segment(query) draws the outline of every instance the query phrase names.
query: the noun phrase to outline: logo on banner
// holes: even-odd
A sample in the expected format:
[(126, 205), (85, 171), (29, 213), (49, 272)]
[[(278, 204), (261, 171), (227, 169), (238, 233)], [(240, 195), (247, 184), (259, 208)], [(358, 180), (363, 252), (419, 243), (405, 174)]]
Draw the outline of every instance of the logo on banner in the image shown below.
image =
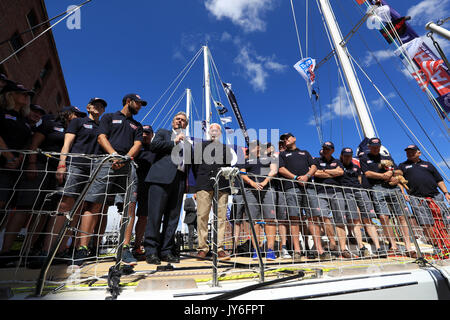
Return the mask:
[(316, 65), (316, 60), (311, 58), (306, 58), (301, 60), (294, 65), (294, 67), (306, 81), (308, 88), (310, 97), (311, 97), (312, 91), (312, 86), (315, 82), (315, 80), (316, 76), (314, 72)]
[(421, 67), (419, 71), (417, 72), (411, 73), (414, 78), (419, 84), (422, 90), (425, 91), (425, 90), (431, 82), (434, 75), (438, 72), (440, 67), (444, 62), (443, 60), (440, 60), (436, 61), (425, 61), (421, 63)]

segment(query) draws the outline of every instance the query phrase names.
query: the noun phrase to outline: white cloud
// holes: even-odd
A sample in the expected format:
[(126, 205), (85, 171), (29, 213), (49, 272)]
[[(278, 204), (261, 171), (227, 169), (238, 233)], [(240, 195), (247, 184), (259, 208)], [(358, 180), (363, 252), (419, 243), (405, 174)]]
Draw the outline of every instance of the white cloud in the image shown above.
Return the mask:
[(177, 50), (173, 53), (172, 58), (176, 60), (186, 61), (186, 59), (183, 55), (179, 50)]
[(364, 66), (368, 67), (369, 66), (376, 63), (376, 60), (380, 61), (379, 62), (390, 59), (391, 58), (396, 56), (392, 50), (378, 50), (380, 51), (375, 51), (371, 53), (369, 52), (368, 51), (367, 56), (363, 62)]
[[(371, 101), (371, 108), (374, 110), (379, 110), (383, 109), (386, 104), (385, 100), (380, 96), (380, 97), (376, 99)], [(391, 104), (392, 106), (392, 102), (389, 100), (394, 98), (397, 96), (392, 92), (384, 96)]]
[[(353, 104), (349, 104), (349, 100), (347, 99), (347, 95), (343, 86), (339, 86), (337, 94), (332, 100), (331, 104), (326, 105), (324, 110), (319, 120), (320, 122), (324, 123), (329, 121), (337, 117), (352, 118), (353, 114), (352, 110), (354, 110)], [(309, 121), (308, 125), (316, 125), (315, 120), (313, 116)]]
[(424, 0), (411, 7), (407, 12), (406, 16), (411, 16), (412, 20), (408, 22), (413, 25), (420, 25), (424, 27), (427, 22), (432, 21), (436, 21), (439, 19), (446, 18), (450, 12), (450, 0)]
[(241, 48), (239, 53), (234, 62), (243, 67), (245, 73), (245, 77), (249, 79), (251, 84), (255, 91), (265, 91), (267, 79), (269, 75), (269, 71), (277, 72), (281, 72), (285, 70), (287, 66), (274, 61), (275, 57), (265, 57), (259, 55), (247, 45)]
[(279, 0), (205, 0), (205, 7), (216, 19), (221, 20), (224, 18), (230, 19), (235, 24), (241, 27), (246, 32), (265, 31), (266, 27), (266, 23), (262, 18), (265, 12), (269, 11), (274, 7), (274, 3)]
[(225, 32), (222, 33), (220, 41), (222, 41), (222, 42), (231, 40), (232, 38), (231, 34), (229, 34), (229, 33), (225, 31)]
[[(340, 118), (341, 116), (346, 119), (353, 119), (353, 112), (357, 117), (357, 114), (352, 101), (350, 93), (348, 93), (348, 98), (344, 87), (340, 86), (335, 97), (333, 99), (330, 104), (327, 104), (323, 110), (321, 115), (318, 120), (323, 123), (330, 121), (336, 118)], [(371, 109), (372, 113), (376, 111), (380, 110), (385, 106), (385, 102), (383, 98), (379, 96), (379, 98), (369, 101), (369, 108)], [(395, 98), (397, 94), (391, 92), (384, 97), (392, 104), (391, 99)], [(316, 125), (314, 117), (310, 117), (308, 124), (311, 125)]]

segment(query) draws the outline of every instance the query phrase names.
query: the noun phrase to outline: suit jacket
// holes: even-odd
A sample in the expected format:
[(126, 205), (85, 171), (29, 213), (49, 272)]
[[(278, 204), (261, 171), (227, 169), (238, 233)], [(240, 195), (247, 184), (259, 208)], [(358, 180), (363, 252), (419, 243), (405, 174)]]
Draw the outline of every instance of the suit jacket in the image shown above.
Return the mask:
[[(155, 159), (146, 177), (145, 181), (150, 183), (169, 184), (173, 182), (177, 173), (178, 167), (171, 159), (172, 150), (176, 145), (172, 138), (172, 131), (164, 129), (159, 129), (156, 133), (150, 145), (150, 151), (155, 154)], [(185, 165), (184, 175), (186, 176), (190, 168), (190, 164)], [(188, 142), (185, 141), (185, 150), (188, 148), (192, 149), (192, 145)], [(191, 158), (193, 153), (190, 152)]]
[(192, 199), (194, 198), (187, 198), (184, 203), (184, 209), (186, 212), (185, 218), (184, 219), (184, 223), (189, 224), (191, 224), (195, 222), (196, 220), (196, 215), (197, 213), (194, 200)]

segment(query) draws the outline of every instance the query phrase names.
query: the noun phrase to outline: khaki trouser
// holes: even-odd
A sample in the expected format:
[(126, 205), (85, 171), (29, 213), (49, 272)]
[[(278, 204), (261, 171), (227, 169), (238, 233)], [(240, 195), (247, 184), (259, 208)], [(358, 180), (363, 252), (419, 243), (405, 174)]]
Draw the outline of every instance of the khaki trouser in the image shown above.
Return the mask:
[[(207, 241), (208, 237), (208, 226), (209, 214), (212, 206), (213, 198), (213, 191), (205, 191), (203, 190), (196, 193), (197, 199), (197, 222), (198, 244), (198, 251), (207, 251), (208, 253), (209, 249)], [(219, 191), (218, 212), (218, 251), (222, 251), (224, 247), (225, 229), (227, 220), (226, 216), (227, 210), (228, 197), (228, 193)]]

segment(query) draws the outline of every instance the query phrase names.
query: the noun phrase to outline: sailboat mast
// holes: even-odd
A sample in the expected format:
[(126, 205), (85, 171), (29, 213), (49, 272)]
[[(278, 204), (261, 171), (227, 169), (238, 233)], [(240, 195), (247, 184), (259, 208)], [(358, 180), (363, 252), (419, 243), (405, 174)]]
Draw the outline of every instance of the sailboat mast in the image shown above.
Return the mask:
[(209, 51), (207, 46), (203, 46), (204, 56), (204, 71), (205, 93), (205, 107), (206, 115), (205, 119), (206, 123), (206, 139), (209, 140), (210, 138), (209, 134), (209, 130), (211, 119), (211, 97), (210, 82), (209, 61)]
[(368, 138), (372, 138), (376, 136), (375, 131), (369, 116), (368, 108), (361, 92), (356, 76), (352, 67), (351, 62), (347, 53), (347, 48), (341, 44), (343, 39), (339, 26), (336, 20), (329, 0), (318, 0), (322, 9), (323, 16), (328, 27), (338, 59), (340, 63), (348, 86), (353, 100), (364, 135)]

